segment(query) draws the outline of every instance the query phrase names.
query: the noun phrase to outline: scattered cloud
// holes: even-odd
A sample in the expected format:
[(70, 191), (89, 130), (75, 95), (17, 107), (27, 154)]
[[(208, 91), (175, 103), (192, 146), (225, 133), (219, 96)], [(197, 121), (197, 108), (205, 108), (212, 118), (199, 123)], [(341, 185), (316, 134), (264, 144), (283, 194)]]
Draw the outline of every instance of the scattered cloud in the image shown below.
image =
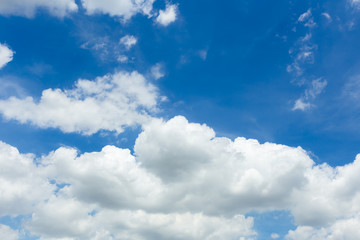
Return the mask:
[(123, 37), (120, 40), (120, 44), (124, 45), (126, 49), (127, 50), (131, 49), (133, 45), (134, 46), (137, 42), (137, 38), (135, 36), (129, 35), (127, 35)]
[(140, 74), (136, 72), (119, 72), (114, 74), (110, 74), (97, 78), (93, 81), (81, 79), (77, 81), (74, 88), (69, 90), (51, 89), (44, 90), (40, 99), (37, 103), (31, 96), (24, 99), (13, 97), (6, 100), (0, 100), (0, 113), (7, 119), (14, 119), (22, 123), (31, 123), (42, 128), (58, 128), (64, 132), (76, 132), (87, 135), (95, 133), (102, 130), (114, 131), (118, 133), (122, 132), (125, 126), (133, 126), (144, 123), (150, 119), (149, 113), (156, 112), (159, 98), (158, 89), (150, 83)]
[(326, 80), (322, 78), (319, 78), (312, 81), (310, 86), (309, 88), (305, 90), (304, 94), (301, 98), (297, 99), (294, 106), (292, 110), (298, 110), (305, 111), (309, 109), (314, 105), (310, 102), (315, 99), (319, 94), (321, 94), (327, 85), (327, 81)]
[(164, 68), (163, 64), (159, 63), (155, 64), (151, 69), (151, 74), (154, 79), (157, 80), (165, 76), (164, 69)]
[(154, 0), (124, 0), (120, 1), (116, 0), (101, 1), (95, 0), (82, 0), (82, 5), (86, 10), (88, 14), (99, 14), (97, 13), (107, 14), (113, 17), (119, 17), (125, 21), (129, 19), (133, 16), (139, 13), (146, 15), (151, 16), (151, 12), (153, 7)]
[(314, 50), (318, 49), (317, 48), (317, 45), (312, 43), (312, 35), (311, 33), (307, 33), (306, 35), (300, 38), (292, 49), (290, 49), (289, 53), (292, 57), (293, 58), (293, 62), (289, 65), (287, 67), (287, 72), (292, 73), (294, 74), (296, 78), (297, 78), (301, 77), (304, 73), (304, 68), (309, 64), (313, 64), (314, 62)]
[[(0, 69), (4, 67), (6, 64), (13, 60), (13, 57), (14, 53), (9, 47), (5, 45), (0, 43)], [(1, 6), (1, 2), (0, 4)]]
[(332, 20), (332, 18), (329, 13), (325, 12), (324, 12), (320, 15), (324, 16), (330, 23)]
[[(106, 145), (100, 152), (84, 153), (80, 155), (75, 148), (62, 147), (39, 159), (30, 154), (20, 154), (17, 149), (4, 143), (0, 143), (0, 163), (2, 172), (0, 182), (1, 204), (0, 210), (2, 215), (17, 215), (32, 212), (31, 218), (24, 221), (24, 226), (31, 234), (47, 239), (140, 239), (209, 239), (255, 239), (256, 233), (253, 229), (253, 219), (242, 214), (255, 211), (290, 210), (298, 226), (296, 230), (290, 230), (286, 238), (294, 240), (311, 239), (353, 239), (359, 235), (360, 197), (359, 175), (360, 167), (360, 154), (353, 163), (334, 168), (326, 164), (316, 165), (303, 149), (270, 143), (261, 144), (255, 140), (242, 138), (230, 139), (216, 136), (215, 132), (209, 126), (189, 122), (181, 115), (167, 121), (154, 119), (143, 126), (143, 131), (137, 138), (133, 155), (129, 150)], [(0, 226), (0, 232), (10, 230), (4, 226)], [(270, 237), (275, 239), (280, 236), (274, 232)]]
[(176, 4), (171, 4), (167, 3), (166, 5), (166, 9), (165, 10), (161, 10), (160, 9), (159, 14), (156, 19), (156, 22), (160, 24), (160, 25), (167, 26), (175, 21), (176, 21), (178, 9), (178, 5)]
[(304, 26), (311, 28), (315, 27), (316, 25), (312, 16), (312, 12), (311, 9), (308, 9), (307, 12), (304, 13), (300, 15), (299, 19), (298, 17), (298, 22), (303, 23), (304, 23)]
[(278, 234), (274, 233), (272, 233), (270, 237), (273, 239), (278, 239), (280, 236)]
[(208, 51), (208, 49), (204, 49), (199, 51), (198, 50), (198, 55), (199, 55), (201, 59), (205, 61), (207, 57)]
[(118, 56), (117, 60), (121, 63), (126, 63), (130, 60), (129, 59), (126, 55), (122, 55)]
[(69, 14), (78, 10), (78, 7), (74, 0), (54, 0), (50, 1), (38, 0), (25, 1), (19, 0), (2, 0), (0, 3), (0, 14), (7, 16), (13, 15), (18, 16), (22, 16), (26, 17), (31, 18), (35, 16), (38, 10), (43, 9), (47, 10), (51, 14), (58, 17), (63, 17)]

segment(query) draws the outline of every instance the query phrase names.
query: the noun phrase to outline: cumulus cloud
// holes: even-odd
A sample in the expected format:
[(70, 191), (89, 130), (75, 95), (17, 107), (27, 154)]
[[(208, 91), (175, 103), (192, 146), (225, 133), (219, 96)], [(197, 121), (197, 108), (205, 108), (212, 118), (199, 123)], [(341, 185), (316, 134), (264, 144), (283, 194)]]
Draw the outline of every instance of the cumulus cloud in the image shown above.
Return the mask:
[(39, 9), (46, 9), (49, 13), (58, 17), (63, 17), (67, 15), (72, 12), (76, 12), (78, 9), (78, 7), (74, 0), (50, 0), (52, 1), (44, 0), (33, 0), (29, 1), (15, 0), (2, 0), (0, 3), (0, 14), (7, 16), (11, 15), (28, 17), (29, 18), (33, 17)]
[(10, 49), (9, 48), (9, 47), (5, 45), (0, 43), (0, 69), (2, 68), (8, 63), (13, 60), (13, 56), (14, 52)]
[(120, 40), (120, 44), (124, 45), (127, 50), (128, 50), (137, 43), (137, 38), (135, 36), (129, 35), (127, 35), (123, 37)]
[(118, 133), (122, 132), (124, 127), (129, 126), (134, 126), (144, 123), (150, 119), (149, 114), (157, 111), (157, 106), (159, 98), (158, 89), (150, 83), (140, 74), (136, 72), (120, 72), (96, 78), (95, 81), (81, 79), (77, 81), (73, 89), (68, 90), (52, 89), (44, 90), (39, 101), (35, 101), (32, 97), (21, 99), (14, 97), (0, 101), (0, 113), (7, 119), (14, 119), (22, 123), (31, 123), (42, 128), (58, 128), (67, 133), (72, 132), (78, 132), (87, 135), (103, 130), (114, 131)]
[(139, 13), (145, 14), (150, 16), (153, 6), (153, 2), (156, 0), (120, 0), (122, 1), (114, 0), (101, 1), (95, 0), (82, 0), (82, 5), (86, 10), (88, 14), (95, 14), (97, 13), (108, 14), (111, 16), (119, 17), (125, 20), (127, 20), (133, 16)]
[(320, 94), (321, 94), (327, 85), (327, 81), (323, 78), (319, 78), (312, 81), (311, 84), (308, 89), (305, 90), (304, 95), (300, 98), (296, 100), (294, 106), (292, 110), (299, 110), (304, 111), (310, 109), (314, 105), (310, 102), (313, 100)]
[(151, 74), (154, 79), (157, 80), (165, 76), (164, 69), (164, 65), (160, 63), (158, 63), (154, 65), (151, 69)]
[(360, 235), (360, 216), (354, 216), (353, 218), (341, 219), (327, 227), (316, 228), (309, 226), (300, 226), (295, 230), (291, 230), (286, 237), (286, 239), (291, 240), (338, 240), (342, 239), (351, 240), (357, 240)]
[(171, 23), (175, 21), (176, 21), (177, 16), (178, 6), (175, 4), (166, 4), (166, 8), (165, 10), (161, 10), (160, 9), (159, 14), (156, 19), (156, 22), (160, 24), (160, 25), (167, 26)]
[(5, 240), (17, 240), (19, 237), (19, 235), (17, 231), (15, 231), (9, 227), (5, 225), (0, 224), (0, 239)]
[(30, 155), (22, 154), (15, 148), (0, 141), (0, 216), (10, 215), (11, 216), (22, 214), (27, 214), (31, 213), (36, 205), (49, 197), (54, 189), (53, 186), (49, 184), (47, 179), (44, 174), (43, 169), (36, 166), (33, 161), (34, 156)]
[[(360, 189), (359, 185), (360, 155), (352, 163), (334, 168), (326, 164), (316, 165), (302, 148), (297, 148), (271, 143), (262, 144), (255, 140), (242, 138), (230, 139), (216, 136), (214, 130), (204, 124), (190, 123), (181, 115), (166, 121), (157, 118), (143, 125), (143, 130), (136, 141), (133, 154), (127, 149), (123, 149), (113, 146), (106, 146), (99, 152), (95, 152), (79, 154), (75, 148), (63, 147), (40, 158), (27, 154), (20, 154), (14, 147), (1, 143), (0, 153), (1, 175), (0, 193), (6, 193), (0, 198), (2, 215), (14, 215), (32, 213), (31, 218), (24, 221), (24, 227), (32, 234), (45, 239), (89, 239), (93, 240), (106, 239), (128, 239), (132, 240), (159, 239), (197, 240), (204, 239), (253, 239), (257, 237), (253, 229), (253, 219), (242, 214), (255, 211), (289, 210), (294, 217), (297, 229), (289, 231), (287, 238), (295, 240), (304, 239), (352, 239), (351, 236), (358, 236), (360, 209)], [(21, 189), (16, 196), (13, 189)], [(279, 236), (274, 233), (271, 237), (275, 239)]]

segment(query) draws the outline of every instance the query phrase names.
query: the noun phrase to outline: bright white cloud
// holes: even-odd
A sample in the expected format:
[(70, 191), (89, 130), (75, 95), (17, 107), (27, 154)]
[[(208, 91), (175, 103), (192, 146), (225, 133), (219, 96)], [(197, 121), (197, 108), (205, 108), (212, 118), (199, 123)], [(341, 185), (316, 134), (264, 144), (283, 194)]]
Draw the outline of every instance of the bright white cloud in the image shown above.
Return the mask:
[(327, 81), (326, 80), (322, 78), (319, 78), (312, 81), (311, 84), (309, 88), (305, 90), (304, 94), (305, 95), (300, 98), (296, 100), (294, 106), (292, 110), (298, 110), (305, 111), (309, 109), (314, 105), (310, 102), (315, 99), (319, 94), (321, 94), (327, 85)]
[(13, 56), (14, 52), (5, 45), (0, 43), (0, 69), (2, 68), (8, 63), (13, 60)]
[(0, 216), (9, 215), (13, 216), (21, 214), (27, 214), (31, 213), (36, 205), (49, 197), (54, 189), (49, 183), (41, 168), (37, 167), (33, 162), (34, 156), (21, 154), (17, 149), (2, 142), (0, 142)]
[[(352, 234), (358, 236), (360, 208), (360, 174), (360, 154), (352, 164), (334, 168), (325, 164), (315, 165), (304, 149), (269, 143), (261, 144), (255, 140), (240, 138), (234, 140), (216, 137), (215, 131), (203, 124), (189, 123), (184, 117), (178, 116), (168, 121), (154, 119), (143, 126), (143, 131), (137, 138), (133, 154), (127, 149), (121, 149), (114, 146), (106, 146), (99, 152), (86, 153), (79, 155), (75, 149), (63, 147), (37, 160), (38, 164), (33, 164), (34, 156), (20, 154), (16, 149), (5, 144), (0, 148), (1, 156), (2, 181), (9, 184), (0, 184), (0, 193), (9, 193), (9, 201), (1, 204), (4, 214), (20, 214), (14, 210), (10, 212), (8, 209), (24, 209), (33, 213), (31, 218), (25, 222), (25, 228), (42, 239), (77, 239), (81, 240), (120, 239), (140, 240), (151, 239), (207, 240), (220, 239), (252, 239), (257, 236), (253, 230), (253, 219), (240, 215), (252, 211), (290, 210), (299, 226), (295, 231), (289, 231), (287, 238), (292, 240), (307, 239), (351, 239)], [(19, 182), (19, 196), (15, 203), (10, 183)], [(39, 190), (38, 196), (33, 190)], [(272, 238), (278, 237), (273, 233)], [(30, 190), (26, 190), (27, 183)], [(56, 187), (57, 191), (50, 191)]]
[(0, 14), (8, 16), (9, 15), (24, 16), (30, 18), (34, 16), (39, 9), (44, 9), (53, 15), (59, 17), (63, 17), (69, 14), (69, 13), (77, 11), (78, 7), (74, 0), (33, 0), (29, 1), (17, 0), (0, 0)]
[(156, 0), (120, 0), (122, 1), (114, 0), (99, 1), (97, 0), (82, 0), (82, 5), (86, 10), (88, 14), (95, 14), (97, 13), (108, 14), (111, 16), (119, 17), (125, 20), (127, 20), (138, 13), (141, 13), (150, 16), (153, 6), (153, 2)]
[(158, 89), (153, 85), (147, 82), (145, 78), (140, 74), (136, 72), (129, 73), (125, 72), (121, 72), (110, 75), (106, 75), (103, 77), (99, 77), (94, 81), (85, 80), (81, 79), (77, 81), (74, 88), (69, 90), (51, 89), (44, 90), (39, 101), (35, 101), (32, 97), (21, 99), (13, 97), (0, 101), (0, 111), (5, 118), (10, 119), (14, 119), (22, 123), (31, 123), (42, 128), (58, 128), (65, 132), (77, 132), (88, 135), (103, 130), (122, 132), (124, 127), (129, 126), (133, 126), (144, 123), (150, 119), (148, 113), (157, 111), (157, 106), (159, 98)]
[(18, 232), (13, 230), (9, 227), (5, 225), (0, 224), (0, 239), (5, 240), (16, 240), (20, 237), (19, 236)]
[(124, 45), (127, 50), (128, 50), (137, 43), (137, 38), (135, 36), (129, 35), (127, 35), (123, 37), (120, 40), (120, 44)]
[(161, 10), (160, 9), (159, 14), (156, 19), (156, 22), (164, 26), (168, 26), (171, 23), (175, 21), (176, 21), (178, 9), (178, 6), (175, 4), (166, 4), (166, 8), (165, 10)]

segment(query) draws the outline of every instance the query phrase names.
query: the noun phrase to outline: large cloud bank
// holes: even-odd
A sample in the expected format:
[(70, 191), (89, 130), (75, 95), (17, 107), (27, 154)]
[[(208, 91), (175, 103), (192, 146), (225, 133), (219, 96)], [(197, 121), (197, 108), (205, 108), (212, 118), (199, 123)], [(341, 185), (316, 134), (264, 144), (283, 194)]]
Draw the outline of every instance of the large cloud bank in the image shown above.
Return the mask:
[(0, 143), (0, 167), (2, 171), (0, 188), (1, 202), (0, 214), (13, 216), (32, 213), (32, 217), (24, 222), (24, 227), (33, 234), (45, 239), (192, 239), (253, 239), (257, 236), (253, 229), (253, 218), (243, 216), (250, 211), (290, 210), (299, 228), (289, 232), (287, 239), (343, 239), (356, 234), (360, 226), (359, 216), (360, 210), (360, 189), (359, 185), (360, 155), (353, 163), (340, 167), (334, 168), (324, 164), (316, 166), (303, 149), (270, 143), (261, 144), (255, 140), (240, 138), (234, 140), (216, 137), (215, 132), (207, 126), (188, 122), (184, 117), (179, 116), (167, 121), (154, 119), (143, 125), (143, 131), (137, 138), (133, 154), (127, 149), (121, 149), (114, 146), (106, 146), (99, 152), (84, 153), (80, 155), (75, 149), (63, 147), (40, 158), (27, 154), (20, 154), (17, 149), (4, 143)]

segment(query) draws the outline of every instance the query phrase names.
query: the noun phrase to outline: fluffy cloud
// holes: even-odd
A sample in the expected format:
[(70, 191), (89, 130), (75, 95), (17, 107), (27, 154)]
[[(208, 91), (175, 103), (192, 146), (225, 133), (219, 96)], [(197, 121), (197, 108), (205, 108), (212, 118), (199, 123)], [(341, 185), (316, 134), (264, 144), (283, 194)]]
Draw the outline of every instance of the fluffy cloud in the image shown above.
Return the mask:
[(175, 21), (176, 21), (177, 16), (178, 6), (175, 4), (166, 4), (166, 8), (165, 10), (161, 10), (160, 9), (159, 14), (156, 19), (156, 22), (164, 26), (168, 26), (171, 23)]
[(5, 240), (16, 240), (19, 238), (18, 234), (19, 236), (18, 232), (13, 230), (9, 227), (5, 225), (0, 224), (0, 239)]
[(127, 35), (123, 37), (120, 40), (120, 44), (124, 45), (127, 50), (128, 50), (137, 43), (137, 38), (135, 36), (129, 35)]
[(95, 0), (82, 0), (82, 5), (86, 10), (88, 14), (94, 14), (99, 13), (108, 14), (112, 16), (120, 17), (126, 20), (130, 18), (137, 13), (141, 13), (146, 15), (150, 15), (152, 10), (153, 2), (156, 0), (120, 0), (122, 1), (114, 0), (101, 1)]
[(136, 72), (129, 73), (125, 72), (121, 72), (110, 75), (107, 75), (103, 77), (99, 77), (94, 81), (79, 79), (74, 88), (69, 90), (51, 89), (44, 90), (40, 99), (38, 102), (31, 97), (20, 99), (14, 97), (0, 101), (0, 111), (6, 119), (14, 119), (22, 123), (28, 122), (43, 128), (58, 128), (65, 132), (77, 132), (88, 135), (96, 132), (102, 130), (116, 131), (118, 133), (122, 132), (124, 126), (133, 126), (144, 123), (150, 119), (148, 112), (156, 112), (159, 96), (157, 88), (153, 85), (147, 82), (145, 78), (140, 74)]
[[(299, 228), (289, 232), (287, 239), (350, 239), (351, 234), (358, 234), (360, 207), (360, 189), (359, 184), (360, 154), (353, 163), (334, 168), (324, 164), (316, 166), (303, 149), (270, 143), (261, 144), (255, 140), (240, 138), (234, 140), (216, 137), (215, 131), (207, 126), (188, 122), (182, 115), (166, 121), (159, 119), (154, 119), (143, 125), (143, 131), (137, 138), (133, 154), (127, 149), (121, 149), (114, 146), (106, 146), (99, 152), (84, 153), (80, 155), (75, 149), (63, 147), (35, 161), (34, 156), (21, 154), (14, 148), (3, 143), (0, 149), (2, 176), (0, 192), (11, 197), (2, 197), (3, 215), (26, 213), (32, 212), (32, 218), (25, 221), (25, 228), (42, 239), (93, 239), (129, 239), (133, 240), (154, 239), (209, 239), (253, 239), (257, 235), (252, 229), (254, 220), (241, 215), (253, 211), (290, 210)], [(11, 189), (21, 189), (18, 196)]]
[(78, 7), (74, 0), (33, 0), (29, 1), (15, 0), (2, 0), (0, 3), (0, 15), (12, 15), (29, 17), (33, 17), (38, 9), (45, 9), (52, 14), (59, 17), (63, 17), (72, 12), (77, 11)]
[(345, 219), (341, 219), (327, 227), (317, 228), (312, 227), (308, 226), (301, 226), (297, 228), (297, 229), (293, 231), (289, 231), (288, 236), (287, 234), (286, 239), (291, 240), (340, 240), (344, 239), (349, 240), (357, 240), (360, 235), (360, 216), (354, 216), (356, 217)]
[(50, 185), (42, 169), (38, 167), (34, 164), (32, 155), (28, 155), (20, 154), (17, 149), (2, 142), (0, 142), (0, 216), (10, 215), (13, 216), (21, 214), (27, 214), (31, 213), (36, 205), (49, 197), (54, 189), (52, 185)]
[(14, 54), (12, 50), (10, 49), (5, 45), (0, 43), (0, 69), (4, 67), (7, 63), (13, 60), (13, 54)]

